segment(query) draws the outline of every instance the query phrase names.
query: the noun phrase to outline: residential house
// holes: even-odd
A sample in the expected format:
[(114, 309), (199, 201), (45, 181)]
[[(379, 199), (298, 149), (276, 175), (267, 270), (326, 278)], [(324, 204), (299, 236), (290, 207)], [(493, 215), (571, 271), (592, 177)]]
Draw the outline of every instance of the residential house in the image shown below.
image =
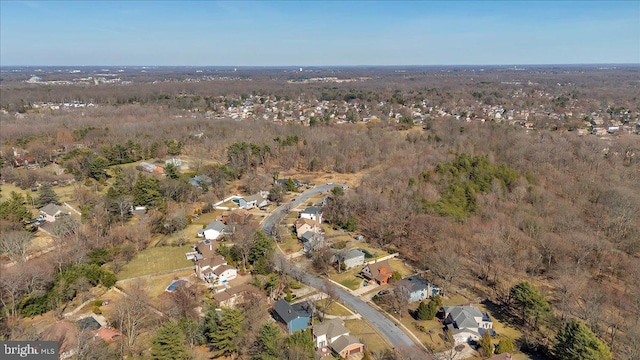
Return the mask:
[(388, 260), (367, 264), (363, 268), (361, 273), (367, 280), (374, 281), (378, 284), (388, 283), (393, 273)]
[(491, 319), (486, 313), (483, 314), (477, 307), (471, 306), (446, 306), (443, 308), (445, 317), (445, 325), (452, 331), (454, 339), (456, 343), (462, 343), (474, 340), (479, 340), (485, 331), (489, 331), (492, 336), (496, 333), (492, 330), (493, 326)]
[(304, 218), (316, 221), (320, 224), (322, 223), (322, 211), (320, 208), (313, 206), (309, 207), (307, 207), (307, 208), (300, 212), (300, 218)]
[(225, 284), (229, 281), (237, 278), (237, 269), (234, 267), (226, 264), (217, 267), (213, 271), (213, 282), (219, 284)]
[(231, 200), (238, 205), (242, 209), (250, 209), (255, 207), (262, 208), (268, 205), (268, 201), (263, 196), (260, 192), (256, 194), (242, 198), (235, 199)]
[(297, 238), (301, 238), (303, 234), (309, 231), (316, 233), (321, 233), (321, 227), (317, 221), (305, 218), (298, 218), (294, 224), (295, 226)]
[(317, 250), (324, 246), (324, 238), (321, 234), (315, 233), (311, 231), (307, 231), (302, 235), (301, 240), (303, 247), (303, 251), (306, 253)]
[(198, 230), (197, 237), (203, 237), (209, 240), (216, 240), (221, 237), (223, 233), (226, 229), (226, 226), (221, 220), (217, 220), (207, 225), (204, 229)]
[(282, 298), (274, 304), (274, 314), (277, 320), (281, 321), (286, 325), (288, 333), (292, 334), (297, 331), (304, 330), (309, 327), (312, 315), (312, 311), (310, 305), (306, 302), (290, 304)]
[(65, 208), (56, 204), (50, 203), (39, 209), (40, 215), (42, 215), (45, 221), (50, 222), (55, 222), (59, 218), (63, 216), (67, 216), (71, 214), (71, 212)]
[(235, 304), (243, 300), (245, 294), (252, 292), (257, 292), (256, 288), (250, 285), (246, 284), (241, 285), (237, 286), (226, 289), (213, 295), (213, 299), (215, 302), (217, 307), (226, 307), (231, 308), (235, 306)]
[(211, 258), (216, 255), (217, 245), (216, 241), (212, 240), (205, 239), (198, 242), (198, 244), (194, 248), (195, 251), (186, 254), (187, 260), (193, 260), (195, 261), (206, 258)]
[(215, 283), (218, 277), (214, 272), (214, 270), (223, 265), (227, 265), (227, 261), (220, 255), (215, 256), (210, 258), (195, 260), (196, 267), (195, 270), (198, 277), (203, 280), (210, 283)]
[(210, 186), (213, 184), (213, 180), (209, 177), (205, 175), (197, 175), (190, 179), (189, 178), (189, 183), (194, 186), (200, 187), (205, 186)]
[(407, 277), (400, 281), (399, 286), (404, 287), (409, 295), (409, 301), (412, 302), (420, 301), (434, 296), (440, 292), (439, 288), (435, 286), (427, 280), (423, 278), (418, 275)]
[(338, 252), (336, 255), (341, 264), (344, 264), (345, 268), (348, 269), (358, 266), (363, 265), (365, 261), (365, 254), (361, 250), (355, 249), (349, 249), (342, 251)]
[(163, 168), (153, 164), (146, 162), (142, 162), (136, 166), (136, 169), (143, 172), (163, 174), (164, 173), (164, 169)]
[(313, 326), (312, 331), (313, 336), (316, 347), (318, 349), (329, 346), (335, 355), (336, 354), (342, 358), (345, 359), (351, 355), (365, 352), (364, 351), (364, 345), (356, 338), (350, 335), (349, 334), (349, 330), (344, 326), (344, 322), (339, 319), (333, 319)]
[(252, 215), (250, 212), (244, 209), (239, 209), (232, 211), (223, 213), (220, 218), (222, 222), (226, 225), (243, 224), (250, 219), (251, 219)]
[(345, 359), (352, 355), (362, 353), (364, 352), (364, 345), (355, 337), (351, 335), (343, 335), (331, 344), (331, 347), (334, 353), (338, 355), (340, 358)]
[(349, 334), (349, 330), (345, 327), (343, 321), (339, 319), (332, 319), (313, 326), (312, 331), (313, 337), (316, 344), (316, 348), (320, 348), (329, 345), (339, 338), (340, 336)]

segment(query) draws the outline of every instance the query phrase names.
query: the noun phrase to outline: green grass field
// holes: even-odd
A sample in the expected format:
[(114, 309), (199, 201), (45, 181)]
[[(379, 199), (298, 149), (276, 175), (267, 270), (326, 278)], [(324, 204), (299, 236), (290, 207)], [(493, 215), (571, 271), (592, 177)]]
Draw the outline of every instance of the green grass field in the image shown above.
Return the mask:
[(366, 349), (372, 352), (376, 352), (381, 351), (390, 347), (387, 343), (385, 339), (380, 336), (366, 321), (362, 320), (349, 320), (345, 322), (345, 327), (350, 330), (350, 334), (361, 340), (365, 345)]
[(352, 290), (356, 290), (362, 285), (363, 279), (355, 276), (361, 271), (361, 267), (355, 267), (355, 268), (345, 271), (341, 273), (331, 273), (331, 279)]
[(145, 250), (139, 253), (127, 264), (123, 268), (117, 275), (119, 280), (131, 278), (179, 269), (193, 266), (193, 262), (186, 259), (185, 253), (192, 251), (191, 246), (187, 245), (180, 247), (167, 246), (165, 247), (153, 247)]
[[(331, 304), (327, 310), (327, 315), (344, 316), (349, 316), (354, 314), (346, 308), (340, 304), (335, 302)], [(322, 306), (326, 300), (322, 299), (317, 302), (318, 306)]]

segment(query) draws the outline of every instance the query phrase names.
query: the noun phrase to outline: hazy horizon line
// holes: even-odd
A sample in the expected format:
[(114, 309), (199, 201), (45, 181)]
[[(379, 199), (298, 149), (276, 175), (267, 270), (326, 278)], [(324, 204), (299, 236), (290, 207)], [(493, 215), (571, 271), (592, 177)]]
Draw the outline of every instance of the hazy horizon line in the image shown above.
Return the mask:
[(505, 64), (391, 64), (387, 65), (375, 64), (343, 65), (338, 64), (330, 65), (299, 65), (295, 64), (291, 65), (152, 65), (148, 64), (136, 65), (108, 65), (104, 64), (78, 65), (73, 64), (69, 65), (18, 65), (14, 64), (10, 65), (0, 65), (0, 68), (25, 67), (148, 67), (157, 68), (180, 67), (188, 67), (193, 68), (198, 67), (213, 68), (211, 67), (228, 68), (316, 68), (347, 67), (351, 68), (372, 67), (454, 67), (458, 66), (473, 67), (491, 66), (495, 67), (510, 66), (576, 66), (622, 65), (627, 66), (631, 65), (640, 66), (640, 62), (636, 63), (631, 62), (627, 63), (622, 62), (620, 63), (537, 63)]

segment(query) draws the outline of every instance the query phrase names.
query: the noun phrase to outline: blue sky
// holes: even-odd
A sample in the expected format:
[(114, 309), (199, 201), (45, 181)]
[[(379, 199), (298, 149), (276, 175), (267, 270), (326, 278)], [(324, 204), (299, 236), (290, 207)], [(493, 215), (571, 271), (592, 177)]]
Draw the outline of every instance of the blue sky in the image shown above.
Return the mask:
[(223, 66), (399, 65), (640, 63), (640, 0), (618, 1), (495, 1), (352, 1), (180, 1), (71, 1), (67, 2), (0, 0), (0, 65), (172, 65)]

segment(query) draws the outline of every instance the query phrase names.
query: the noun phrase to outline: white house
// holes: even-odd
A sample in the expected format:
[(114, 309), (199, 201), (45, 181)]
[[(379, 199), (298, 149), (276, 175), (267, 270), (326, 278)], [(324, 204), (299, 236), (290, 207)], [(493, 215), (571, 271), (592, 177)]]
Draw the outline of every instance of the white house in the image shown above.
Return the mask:
[(70, 211), (63, 207), (52, 203), (51, 203), (39, 209), (40, 213), (47, 222), (55, 222), (57, 218), (62, 217), (60, 216), (71, 215)]
[(225, 259), (221, 255), (217, 255), (211, 258), (209, 258), (196, 260), (195, 265), (195, 270), (198, 277), (208, 282), (213, 283), (219, 278), (215, 273), (215, 270), (219, 267), (226, 265), (228, 265)]
[(340, 336), (349, 334), (349, 330), (343, 325), (343, 321), (339, 319), (331, 319), (323, 322), (319, 324), (314, 325), (312, 331), (314, 340), (317, 349), (331, 344), (339, 338)]
[(300, 214), (300, 218), (304, 218), (316, 221), (320, 224), (322, 223), (322, 210), (319, 208), (314, 206), (310, 206), (303, 210)]
[(339, 259), (338, 260), (348, 269), (358, 266), (363, 265), (365, 261), (365, 254), (361, 251), (357, 249), (350, 249), (341, 252), (336, 255)]
[(294, 224), (295, 226), (296, 234), (299, 239), (302, 238), (303, 234), (309, 231), (316, 233), (320, 233), (321, 229), (318, 222), (310, 219), (304, 218), (298, 218)]
[(268, 205), (268, 200), (260, 193), (259, 193), (246, 197), (232, 200), (233, 202), (238, 204), (239, 208), (244, 209), (250, 209), (255, 207), (260, 208), (264, 207)]
[(482, 335), (485, 331), (489, 331), (493, 335), (495, 334), (492, 329), (493, 328), (491, 318), (485, 313), (483, 314), (477, 307), (471, 306), (444, 306), (445, 320), (445, 325), (452, 331), (454, 339), (456, 343), (462, 343), (474, 340), (479, 340)]
[(207, 225), (204, 229), (198, 230), (197, 237), (203, 237), (209, 240), (217, 240), (221, 236), (227, 226), (221, 221), (217, 220)]
[(231, 266), (225, 264), (218, 267), (213, 270), (214, 281), (212, 282), (219, 284), (225, 284), (229, 281), (235, 279), (237, 276), (237, 270), (235, 267)]

